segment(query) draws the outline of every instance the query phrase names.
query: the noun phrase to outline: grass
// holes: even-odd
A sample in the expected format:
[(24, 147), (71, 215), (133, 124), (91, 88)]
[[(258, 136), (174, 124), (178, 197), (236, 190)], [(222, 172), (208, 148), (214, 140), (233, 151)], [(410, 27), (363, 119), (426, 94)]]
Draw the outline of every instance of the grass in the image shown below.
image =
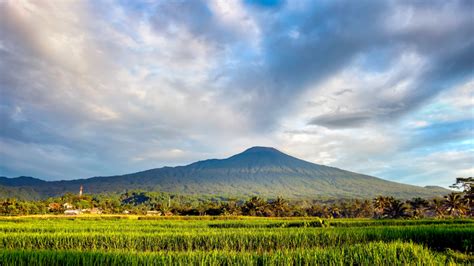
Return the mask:
[(273, 264), (278, 265), (296, 264), (301, 265), (327, 264), (336, 265), (388, 265), (411, 264), (443, 265), (448, 264), (472, 264), (474, 248), (474, 221), (470, 219), (435, 220), (431, 219), (409, 220), (379, 220), (361, 219), (321, 220), (317, 218), (291, 219), (245, 218), (239, 216), (235, 219), (225, 218), (214, 219), (185, 217), (142, 219), (138, 217), (116, 216), (101, 216), (57, 217), (21, 217), (13, 219), (0, 218), (0, 265), (99, 265), (107, 264), (124, 265), (162, 264), (251, 265)]
[(0, 259), (6, 265), (32, 265), (36, 264), (47, 265), (111, 265), (115, 264), (138, 265), (157, 265), (170, 264), (191, 265), (195, 264), (218, 265), (319, 265), (369, 265), (426, 264), (430, 265), (437, 264), (455, 264), (454, 258), (444, 255), (435, 253), (421, 246), (412, 243), (394, 242), (388, 243), (377, 242), (364, 245), (360, 244), (338, 247), (280, 251), (263, 253), (253, 252), (218, 251), (205, 252), (201, 251), (177, 252), (139, 252), (133, 253), (121, 251), (105, 252), (92, 251), (88, 252), (82, 252), (73, 250), (63, 251), (28, 250), (6, 250), (0, 251)]

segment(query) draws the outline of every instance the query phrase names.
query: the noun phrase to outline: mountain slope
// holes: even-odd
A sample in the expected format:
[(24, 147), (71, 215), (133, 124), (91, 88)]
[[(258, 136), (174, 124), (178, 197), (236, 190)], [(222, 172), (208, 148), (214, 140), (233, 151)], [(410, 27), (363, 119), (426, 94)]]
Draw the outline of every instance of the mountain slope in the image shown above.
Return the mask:
[(201, 161), (185, 166), (159, 168), (120, 176), (98, 177), (79, 180), (46, 182), (38, 179), (23, 177), (12, 179), (0, 178), (0, 185), (7, 187), (17, 187), (28, 188), (43, 196), (53, 196), (62, 194), (66, 192), (77, 192), (80, 185), (84, 186), (85, 191), (89, 193), (116, 192), (122, 192), (128, 189), (134, 189), (162, 191), (198, 195), (214, 195), (240, 197), (246, 197), (256, 195), (267, 197), (282, 196), (288, 198), (309, 198), (332, 197), (357, 198), (369, 198), (378, 195), (388, 195), (405, 198), (416, 197), (428, 197), (444, 195), (450, 192), (446, 189), (435, 187), (426, 188), (392, 182), (374, 177), (355, 173), (336, 168), (316, 164), (301, 160), (283, 153), (273, 148), (261, 147), (254, 147), (226, 159), (214, 159)]

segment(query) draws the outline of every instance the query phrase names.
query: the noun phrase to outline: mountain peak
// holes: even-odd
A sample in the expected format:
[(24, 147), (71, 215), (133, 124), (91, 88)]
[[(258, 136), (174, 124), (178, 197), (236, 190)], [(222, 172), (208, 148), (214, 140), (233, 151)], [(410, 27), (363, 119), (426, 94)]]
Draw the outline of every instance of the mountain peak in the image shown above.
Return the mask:
[(221, 168), (238, 169), (243, 168), (248, 169), (254, 167), (260, 169), (263, 167), (293, 167), (300, 166), (303, 164), (312, 164), (293, 157), (286, 154), (272, 147), (254, 146), (240, 153), (224, 159), (214, 159), (201, 161), (188, 165), (194, 168), (212, 168), (223, 169)]
[(234, 167), (238, 166), (241, 167), (257, 167), (255, 168), (269, 167), (273, 168), (275, 167), (280, 168), (284, 167), (289, 168), (296, 168), (301, 167), (305, 168), (310, 167), (318, 167), (318, 165), (304, 161), (286, 154), (272, 147), (256, 146), (248, 149), (240, 153), (228, 158), (221, 161), (223, 163), (227, 165), (230, 164)]
[(243, 154), (250, 153), (281, 153), (280, 151), (272, 147), (256, 146), (249, 148), (243, 152), (242, 152)]

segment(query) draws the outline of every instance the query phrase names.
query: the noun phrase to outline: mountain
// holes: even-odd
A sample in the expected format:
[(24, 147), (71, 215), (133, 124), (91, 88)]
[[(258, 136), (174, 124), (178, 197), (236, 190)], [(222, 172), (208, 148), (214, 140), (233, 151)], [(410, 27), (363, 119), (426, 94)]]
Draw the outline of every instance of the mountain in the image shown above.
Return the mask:
[(0, 185), (8, 186), (12, 186), (16, 187), (21, 186), (32, 186), (41, 185), (47, 183), (47, 182), (40, 179), (24, 176), (14, 178), (0, 177)]
[(273, 148), (265, 147), (253, 147), (226, 159), (213, 159), (200, 161), (184, 166), (158, 168), (130, 174), (116, 176), (98, 177), (66, 181), (45, 181), (29, 177), (8, 178), (0, 177), (0, 198), (2, 191), (13, 191), (21, 189), (43, 197), (63, 195), (66, 191), (76, 193), (82, 184), (86, 193), (120, 192), (137, 189), (141, 190), (170, 192), (191, 195), (215, 195), (227, 197), (247, 197), (257, 195), (264, 197), (271, 197), (282, 196), (288, 198), (369, 198), (379, 195), (393, 196), (402, 198), (439, 196), (448, 194), (449, 190), (439, 187), (421, 187), (393, 182), (371, 176), (356, 173), (332, 167), (311, 163), (288, 155)]

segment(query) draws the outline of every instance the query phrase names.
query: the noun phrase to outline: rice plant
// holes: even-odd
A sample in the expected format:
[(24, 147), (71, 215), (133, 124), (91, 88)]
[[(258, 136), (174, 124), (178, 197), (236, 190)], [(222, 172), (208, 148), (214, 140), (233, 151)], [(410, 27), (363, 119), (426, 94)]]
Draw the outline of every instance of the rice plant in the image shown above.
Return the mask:
[(151, 264), (260, 265), (264, 264), (281, 265), (295, 264), (302, 265), (329, 264), (344, 265), (349, 264), (376, 265), (411, 264), (442, 264), (471, 263), (474, 241), (474, 224), (472, 220), (372, 220), (362, 219), (322, 220), (318, 218), (290, 219), (189, 219), (191, 218), (165, 219), (129, 219), (119, 218), (115, 219), (95, 217), (91, 220), (84, 217), (80, 219), (51, 217), (46, 219), (26, 218), (0, 219), (0, 265), (76, 265), (125, 264), (136, 265)]

